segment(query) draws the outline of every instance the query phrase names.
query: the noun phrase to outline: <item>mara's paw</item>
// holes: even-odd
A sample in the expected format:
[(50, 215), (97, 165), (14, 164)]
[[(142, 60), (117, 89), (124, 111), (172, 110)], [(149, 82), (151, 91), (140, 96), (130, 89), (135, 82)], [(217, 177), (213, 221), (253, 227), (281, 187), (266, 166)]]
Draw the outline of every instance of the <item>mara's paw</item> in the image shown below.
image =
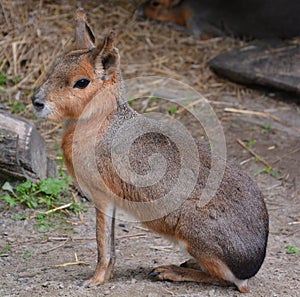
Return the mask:
[(79, 284), (79, 286), (87, 287), (87, 288), (89, 287), (98, 286), (102, 285), (105, 281), (105, 279), (103, 275), (102, 274), (100, 275), (95, 275), (91, 278)]
[(249, 287), (247, 286), (249, 285), (246, 285), (238, 287), (239, 292), (244, 293), (249, 293), (250, 291)]
[(164, 266), (158, 267), (154, 269), (148, 274), (152, 279), (159, 280), (179, 281), (182, 281), (181, 268), (175, 265), (167, 265), (169, 266)]

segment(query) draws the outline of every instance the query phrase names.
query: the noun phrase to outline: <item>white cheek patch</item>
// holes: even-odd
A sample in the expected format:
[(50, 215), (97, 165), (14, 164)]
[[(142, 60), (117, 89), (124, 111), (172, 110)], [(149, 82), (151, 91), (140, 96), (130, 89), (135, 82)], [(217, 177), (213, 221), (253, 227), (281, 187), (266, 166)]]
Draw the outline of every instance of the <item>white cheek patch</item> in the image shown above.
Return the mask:
[(56, 109), (48, 103), (45, 103), (45, 104), (43, 109), (39, 111), (35, 111), (36, 116), (42, 118), (47, 118), (56, 113)]

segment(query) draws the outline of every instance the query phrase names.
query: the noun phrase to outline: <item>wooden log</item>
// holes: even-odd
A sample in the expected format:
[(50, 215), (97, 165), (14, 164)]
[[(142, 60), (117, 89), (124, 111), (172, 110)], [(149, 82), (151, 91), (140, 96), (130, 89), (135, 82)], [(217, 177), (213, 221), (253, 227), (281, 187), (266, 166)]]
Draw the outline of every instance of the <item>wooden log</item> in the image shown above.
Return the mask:
[(45, 141), (39, 133), (33, 124), (22, 118), (0, 111), (0, 183), (2, 184), (4, 181), (17, 179), (18, 180), (28, 179), (32, 181), (35, 181), (43, 179), (47, 177), (53, 177), (57, 176), (57, 170), (55, 162), (47, 157)]
[(299, 44), (274, 40), (269, 42), (263, 41), (257, 41), (244, 47), (238, 48), (217, 56), (209, 62), (210, 67), (219, 75), (227, 78), (236, 82), (248, 85), (253, 85), (266, 87), (282, 91), (294, 93), (300, 96), (300, 48)]

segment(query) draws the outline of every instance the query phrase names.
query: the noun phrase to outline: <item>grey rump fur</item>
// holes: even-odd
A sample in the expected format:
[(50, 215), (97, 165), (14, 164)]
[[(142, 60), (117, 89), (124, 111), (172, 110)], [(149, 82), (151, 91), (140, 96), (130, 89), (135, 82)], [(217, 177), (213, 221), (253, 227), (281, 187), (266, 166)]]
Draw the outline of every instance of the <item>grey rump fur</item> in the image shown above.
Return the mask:
[[(262, 195), (255, 182), (238, 167), (227, 160), (226, 169), (219, 189), (216, 194), (206, 206), (199, 209), (197, 203), (210, 172), (211, 156), (210, 149), (203, 143), (194, 138), (197, 145), (200, 159), (198, 181), (192, 193), (177, 210), (160, 219), (146, 223), (151, 229), (151, 225), (163, 225), (167, 227), (166, 236), (174, 236), (188, 242), (193, 242), (193, 246), (188, 252), (196, 259), (216, 255), (225, 262), (238, 279), (247, 279), (253, 277), (261, 266), (265, 257), (268, 234), (268, 216)], [(97, 161), (99, 172), (109, 184), (113, 183), (118, 190), (118, 196), (131, 201), (149, 201), (159, 199), (169, 192), (172, 186), (176, 182), (180, 168), (180, 155), (177, 148), (168, 137), (157, 133), (148, 133), (137, 139), (131, 147), (129, 156), (133, 171), (144, 176), (150, 169), (148, 162), (148, 157), (155, 153), (162, 154), (168, 163), (166, 175), (153, 186), (139, 188), (125, 182), (118, 176), (111, 161), (112, 141), (119, 128), (127, 121), (133, 117), (139, 116), (124, 99), (126, 95), (122, 92), (124, 97), (117, 100), (118, 108), (109, 118), (110, 127), (99, 141), (97, 145), (97, 156), (101, 156)]]

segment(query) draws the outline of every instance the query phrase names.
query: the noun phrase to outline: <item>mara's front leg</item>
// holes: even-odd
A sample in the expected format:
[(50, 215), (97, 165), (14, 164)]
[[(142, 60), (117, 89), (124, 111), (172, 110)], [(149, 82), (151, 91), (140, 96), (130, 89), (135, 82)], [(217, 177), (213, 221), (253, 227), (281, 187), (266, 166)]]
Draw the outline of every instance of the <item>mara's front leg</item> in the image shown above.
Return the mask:
[(101, 209), (96, 206), (96, 236), (98, 255), (98, 260), (95, 272), (93, 277), (85, 282), (84, 285), (98, 285), (102, 284), (107, 280), (113, 277), (113, 271), (115, 260), (115, 236), (114, 232), (115, 224), (115, 206), (108, 206)]

